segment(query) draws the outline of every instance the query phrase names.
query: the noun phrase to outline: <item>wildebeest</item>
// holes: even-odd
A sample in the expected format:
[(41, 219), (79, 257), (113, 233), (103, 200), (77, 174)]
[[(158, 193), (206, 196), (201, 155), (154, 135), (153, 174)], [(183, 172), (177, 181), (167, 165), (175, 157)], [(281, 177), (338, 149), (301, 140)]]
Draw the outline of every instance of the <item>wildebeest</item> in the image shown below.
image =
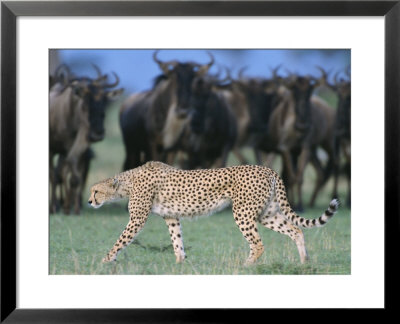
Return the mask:
[(50, 89), (56, 84), (60, 85), (58, 86), (60, 87), (64, 87), (68, 85), (73, 76), (69, 68), (66, 64), (62, 64), (57, 67), (57, 68), (54, 73), (49, 75), (49, 89)]
[[(334, 79), (334, 84), (331, 86), (337, 94), (338, 96), (337, 115), (335, 123), (335, 149), (337, 156), (338, 165), (340, 165), (340, 161), (343, 154), (345, 162), (344, 165), (344, 169), (348, 182), (348, 187), (347, 204), (350, 205), (351, 199), (351, 81), (344, 79), (338, 79), (338, 72)], [(337, 189), (339, 173), (339, 166), (336, 170), (334, 186), (334, 195), (337, 194)], [(350, 78), (349, 68), (346, 72), (347, 76)]]
[(287, 78), (282, 79), (283, 83), (276, 89), (273, 103), (271, 107), (267, 130), (256, 142), (255, 148), (268, 153), (275, 152), (281, 154), (283, 165), (283, 174), (290, 198), (293, 202), (296, 196), (297, 209), (302, 210), (302, 187), (304, 172), (306, 166), (310, 161), (317, 171), (317, 182), (312, 197), (312, 203), (324, 183), (324, 170), (317, 156), (317, 148), (322, 147), (328, 152), (330, 164), (334, 163), (333, 136), (333, 124), (335, 112), (333, 108), (329, 106), (321, 99), (313, 95), (314, 89), (320, 84), (319, 80), (309, 77), (291, 75)]
[(199, 64), (194, 62), (162, 61), (158, 58), (158, 51), (154, 51), (153, 60), (157, 63), (163, 73), (155, 79), (153, 88), (145, 92), (134, 94), (125, 100), (121, 107), (120, 114), (120, 123), (126, 154), (126, 158), (123, 166), (124, 170), (134, 168), (150, 160), (166, 161), (167, 150), (173, 150), (182, 135), (187, 124), (191, 108), (192, 83), (195, 78), (206, 75), (214, 62), (213, 56), (209, 53), (210, 61), (205, 64)]
[(241, 149), (248, 144), (248, 129), (250, 121), (250, 114), (245, 94), (243, 93), (239, 84), (236, 80), (231, 79), (231, 82), (225, 85), (218, 87), (218, 92), (225, 100), (228, 104), (235, 118), (237, 131), (236, 140), (233, 148), (233, 152), (236, 157), (241, 164), (247, 164), (248, 162), (242, 153)]
[[(257, 142), (263, 138), (268, 129), (268, 122), (273, 108), (277, 103), (277, 97), (276, 93), (277, 87), (275, 81), (276, 80), (256, 77), (244, 77), (243, 72), (246, 68), (242, 68), (239, 72), (237, 79), (230, 78), (230, 83), (220, 88), (220, 91), (228, 102), (236, 119), (237, 127), (237, 138), (233, 152), (236, 156), (241, 164), (248, 164), (247, 160), (242, 154), (240, 150), (245, 146), (254, 148)], [(261, 154), (256, 148), (254, 151), (257, 163), (262, 165)]]
[(240, 72), (239, 74), (239, 80), (236, 81), (245, 97), (250, 118), (246, 132), (246, 138), (247, 145), (252, 146), (255, 152), (256, 160), (258, 164), (263, 164), (260, 151), (258, 147), (260, 142), (264, 140), (269, 131), (269, 121), (273, 111), (281, 100), (278, 94), (278, 87), (276, 82), (274, 79), (260, 78), (244, 78)]
[[(105, 134), (104, 125), (105, 109), (109, 102), (121, 94), (123, 89), (110, 90), (119, 84), (119, 77), (114, 73), (116, 80), (112, 83), (106, 83), (107, 76), (101, 75), (98, 70), (97, 80), (86, 77), (76, 78), (78, 77), (65, 76), (64, 81), (55, 83), (50, 90), (49, 99), (49, 141), (49, 147), (51, 194), (50, 212), (56, 212), (58, 203), (56, 195), (57, 177), (61, 183), (61, 189), (63, 193), (63, 207), (64, 213), (69, 214), (72, 208), (75, 214), (80, 214), (80, 199), (82, 189), (89, 166), (91, 154), (89, 147), (91, 143), (101, 141)], [(58, 154), (58, 167), (54, 167), (54, 156)]]
[[(327, 178), (326, 174), (335, 168), (336, 159), (334, 147), (334, 132), (335, 110), (319, 97), (313, 95), (313, 91), (319, 83), (304, 79), (300, 77), (292, 84), (289, 87), (293, 93), (295, 101), (296, 113), (295, 129), (299, 132), (300, 140), (291, 151), (292, 155), (296, 162), (296, 176), (295, 180), (297, 193), (297, 210), (303, 210), (302, 197), (302, 187), (305, 169), (308, 163), (311, 162), (317, 173), (316, 185), (311, 198), (310, 205), (313, 205), (318, 194), (325, 182)], [(323, 168), (317, 155), (317, 149), (322, 147), (328, 155), (328, 164)]]
[(187, 162), (184, 168), (188, 169), (201, 168), (222, 167), (226, 166), (228, 156), (236, 141), (237, 129), (236, 121), (233, 113), (228, 103), (223, 95), (217, 89), (220, 81), (212, 77), (206, 76), (194, 78), (192, 85), (192, 91), (191, 104), (192, 110), (183, 135), (179, 141), (177, 149), (184, 151), (187, 155)]

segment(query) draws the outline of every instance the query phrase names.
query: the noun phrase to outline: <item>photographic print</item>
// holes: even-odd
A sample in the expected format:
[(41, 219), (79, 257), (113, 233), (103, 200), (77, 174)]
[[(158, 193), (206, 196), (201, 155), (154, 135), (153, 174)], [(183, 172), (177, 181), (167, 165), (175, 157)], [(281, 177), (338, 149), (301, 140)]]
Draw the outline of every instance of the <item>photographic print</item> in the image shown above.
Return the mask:
[[(398, 54), (399, 1), (373, 1), (361, 4), (356, 1), (277, 2), (271, 1), (243, 2), (229, 1), (201, 3), (183, 1), (141, 2), (6, 2), (2, 4), (2, 200), (2, 294), (1, 319), (9, 322), (66, 320), (70, 322), (152, 320), (165, 321), (210, 319), (209, 309), (215, 309), (212, 319), (226, 321), (237, 309), (322, 308), (390, 308), (390, 259), (391, 238), (397, 237), (398, 226), (390, 226), (397, 204)], [(334, 125), (349, 124), (348, 114), (338, 113), (351, 104), (351, 132), (336, 126), (330, 150), (313, 131), (323, 123), (310, 123), (316, 106), (335, 113)], [(191, 65), (192, 76), (177, 71), (184, 64)], [(171, 291), (177, 287), (184, 298), (171, 298)], [(278, 138), (279, 143), (295, 145), (277, 146), (277, 129), (287, 136)], [(158, 98), (163, 87), (176, 90)], [(295, 285), (303, 294), (286, 294)], [(278, 111), (286, 118), (272, 122)], [(61, 115), (54, 115), (53, 107), (62, 107)], [(121, 289), (127, 285), (135, 290)]]
[(150, 275), (212, 275), (351, 274), (351, 49), (50, 49), (49, 54), (49, 275), (105, 274)]

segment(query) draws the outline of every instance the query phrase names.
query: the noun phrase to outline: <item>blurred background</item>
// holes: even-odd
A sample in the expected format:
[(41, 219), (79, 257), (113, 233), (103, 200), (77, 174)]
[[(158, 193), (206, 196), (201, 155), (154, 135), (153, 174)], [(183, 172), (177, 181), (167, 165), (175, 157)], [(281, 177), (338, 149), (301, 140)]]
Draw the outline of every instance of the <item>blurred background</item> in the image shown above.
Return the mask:
[[(346, 49), (256, 50), (160, 50), (155, 60), (153, 49), (134, 50), (120, 49), (98, 49), (94, 50), (62, 49), (49, 51), (50, 93), (50, 114), (56, 116), (61, 110), (59, 97), (72, 87), (77, 96), (86, 103), (102, 95), (102, 107), (92, 107), (87, 117), (90, 127), (90, 139), (83, 144), (87, 146), (81, 153), (75, 166), (69, 165), (71, 144), (76, 138), (66, 139), (59, 129), (68, 125), (67, 121), (60, 122), (65, 117), (54, 117), (58, 124), (50, 125), (50, 138), (51, 164), (50, 182), (54, 181), (50, 196), (52, 213), (59, 212), (68, 196), (86, 196), (90, 185), (129, 168), (135, 167), (150, 159), (156, 159), (171, 162), (164, 157), (143, 157), (144, 152), (139, 153), (141, 163), (127, 163), (127, 138), (135, 138), (135, 142), (157, 141), (149, 138), (149, 130), (139, 133), (129, 133), (132, 128), (138, 129), (147, 122), (138, 119), (121, 129), (121, 120), (129, 120), (129, 116), (119, 116), (122, 103), (133, 94), (155, 91), (159, 81), (168, 81), (170, 71), (163, 70), (162, 62), (175, 62), (180, 64), (166, 68), (172, 70), (186, 62), (207, 65), (212, 57), (212, 63), (203, 77), (213, 76), (212, 84), (214, 94), (219, 91), (231, 107), (238, 106), (233, 114), (237, 124), (234, 131), (236, 138), (242, 136), (240, 126), (242, 117), (236, 110), (247, 109), (248, 121), (245, 132), (258, 133), (246, 143), (240, 144), (241, 156), (229, 151), (225, 165), (234, 165), (246, 163), (267, 165), (275, 169), (283, 176), (286, 184), (291, 181), (289, 169), (285, 170), (280, 153), (269, 159), (258, 154), (252, 149), (257, 141), (269, 142), (269, 137), (264, 136), (268, 131), (269, 116), (278, 102), (285, 104), (282, 93), (292, 93), (292, 104), (298, 108), (304, 98), (294, 98), (295, 83), (307, 78), (307, 85), (336, 112), (330, 118), (329, 124), (337, 124), (343, 113), (337, 113), (340, 102), (340, 85), (350, 85), (351, 51)], [(313, 188), (320, 180), (314, 164), (314, 171), (308, 160), (301, 189), (307, 200), (311, 199)], [(350, 201), (350, 194), (346, 184), (350, 178), (350, 163), (348, 158), (338, 172), (346, 173), (347, 180), (339, 177), (338, 184), (340, 195)], [(181, 146), (190, 158), (194, 147), (208, 146), (219, 134), (211, 134), (207, 140), (205, 135)], [(333, 173), (329, 152), (318, 142), (316, 152), (320, 166), (329, 169), (329, 175)], [(324, 206), (329, 198), (335, 178), (323, 179)], [(188, 164), (176, 163), (178, 167), (194, 168), (214, 165), (189, 160)], [(75, 198), (71, 198), (64, 209), (65, 213), (80, 213), (81, 207), (73, 207)], [(338, 134), (332, 136), (339, 161), (343, 161)], [(293, 164), (293, 173), (298, 173), (296, 166), (301, 144), (292, 150)], [(218, 125), (218, 119), (226, 117), (208, 116), (215, 128), (228, 128), (228, 124)], [(94, 116), (104, 114), (104, 125), (97, 121), (100, 130), (96, 134)], [(346, 115), (350, 116), (350, 92), (341, 102), (347, 102)], [(262, 99), (252, 87), (256, 84), (263, 85)], [(241, 108), (235, 92), (239, 91), (246, 102)], [(272, 150), (263, 143), (260, 148), (263, 154)], [(208, 155), (207, 148), (197, 151), (197, 155)], [(78, 193), (73, 193), (76, 183), (80, 183)], [(299, 113), (297, 113), (295, 127), (299, 127)], [(226, 148), (221, 146), (212, 149), (221, 152)], [(196, 135), (194, 131), (186, 137), (192, 139)], [(265, 107), (267, 100), (270, 107), (267, 114)], [(348, 142), (346, 155), (350, 155), (350, 147)], [(267, 94), (271, 81), (274, 88)], [(241, 88), (233, 90), (237, 81)], [(164, 142), (164, 151), (171, 149)], [(92, 98), (84, 97), (83, 93), (91, 94)], [(62, 189), (63, 182), (67, 182), (67, 188)], [(298, 211), (305, 208), (301, 202)], [(303, 120), (301, 128), (309, 122)], [(269, 98), (272, 90), (275, 98)], [(316, 121), (319, 126), (325, 123)], [(168, 115), (161, 115), (162, 120)], [(97, 109), (103, 112), (92, 112)]]
[[(267, 77), (271, 76), (271, 69), (281, 64), (283, 67), (294, 73), (319, 76), (319, 71), (315, 66), (321, 66), (332, 73), (328, 77), (333, 78), (335, 72), (350, 65), (351, 61), (350, 50), (340, 49), (301, 49), (297, 50), (289, 49), (263, 50), (222, 50), (162, 50), (159, 57), (164, 60), (195, 61), (200, 63), (208, 61), (207, 51), (213, 54), (217, 64), (211, 68), (210, 73), (216, 73), (218, 66), (230, 68), (234, 76), (241, 68), (246, 67), (246, 75), (250, 76)], [(132, 50), (119, 49), (113, 50), (84, 50), (66, 49), (64, 50), (50, 50), (50, 73), (54, 73), (55, 69), (62, 63), (68, 64), (77, 74), (93, 75), (92, 63), (98, 65), (105, 71), (114, 71), (121, 77), (121, 85), (126, 89), (126, 93), (146, 90), (151, 87), (155, 76), (160, 75), (160, 69), (154, 62), (152, 57), (154, 49)]]

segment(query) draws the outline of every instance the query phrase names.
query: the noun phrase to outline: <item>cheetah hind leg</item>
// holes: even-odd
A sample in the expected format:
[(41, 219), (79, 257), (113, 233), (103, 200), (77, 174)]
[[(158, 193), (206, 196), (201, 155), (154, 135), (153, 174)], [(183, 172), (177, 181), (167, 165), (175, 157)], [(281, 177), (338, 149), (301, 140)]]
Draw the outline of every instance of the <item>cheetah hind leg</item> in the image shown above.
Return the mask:
[(184, 260), (186, 256), (184, 251), (184, 247), (183, 242), (182, 233), (180, 224), (179, 219), (173, 218), (165, 218), (165, 221), (168, 227), (174, 251), (176, 258), (176, 263), (182, 263)]
[(301, 263), (305, 263), (309, 259), (307, 251), (305, 245), (304, 235), (301, 229), (294, 225), (281, 214), (277, 212), (273, 215), (269, 214), (265, 214), (259, 218), (259, 222), (265, 227), (277, 232), (288, 236), (295, 242), (299, 252), (300, 258)]

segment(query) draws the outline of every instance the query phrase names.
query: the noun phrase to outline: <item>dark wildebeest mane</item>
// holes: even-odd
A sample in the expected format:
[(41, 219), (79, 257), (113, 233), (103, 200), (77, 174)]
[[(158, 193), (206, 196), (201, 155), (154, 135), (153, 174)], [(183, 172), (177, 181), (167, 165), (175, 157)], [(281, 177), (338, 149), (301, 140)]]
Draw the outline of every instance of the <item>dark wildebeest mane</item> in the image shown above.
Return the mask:
[(156, 76), (153, 81), (153, 89), (158, 86), (158, 84), (165, 80), (169, 79), (168, 78), (165, 74), (161, 74), (157, 76)]

